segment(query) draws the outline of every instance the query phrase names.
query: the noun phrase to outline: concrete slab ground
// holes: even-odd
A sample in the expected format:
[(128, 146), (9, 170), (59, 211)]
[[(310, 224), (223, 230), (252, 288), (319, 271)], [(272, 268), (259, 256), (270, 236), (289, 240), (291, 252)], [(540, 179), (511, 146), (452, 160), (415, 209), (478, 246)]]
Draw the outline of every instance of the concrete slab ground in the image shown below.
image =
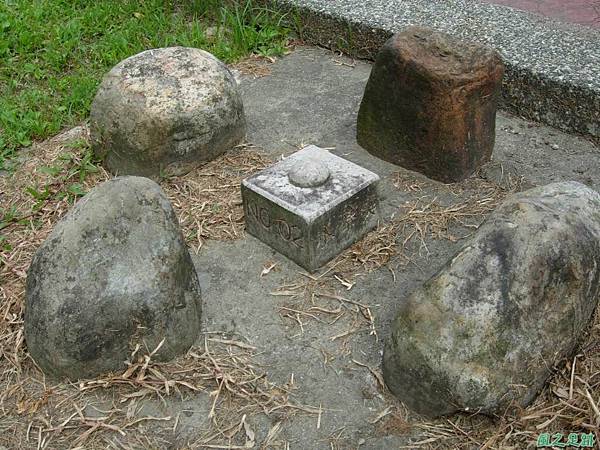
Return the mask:
[(462, 39), (490, 45), (499, 51), (506, 65), (506, 71), (503, 84), (503, 108), (521, 116), (565, 130), (600, 138), (600, 30), (554, 20), (530, 12), (475, 0), (449, 0), (443, 1), (421, 0), (276, 0), (276, 4), (302, 25), (301, 38), (309, 43), (341, 50), (355, 57), (373, 59), (384, 42), (393, 34), (411, 25), (425, 26), (451, 34)]
[[(232, 242), (207, 242), (195, 259), (203, 291), (203, 331), (217, 333), (246, 342), (257, 349), (256, 361), (272, 381), (283, 384), (293, 376), (295, 388), (291, 395), (295, 403), (322, 409), (320, 415), (301, 412), (289, 418), (261, 415), (246, 418), (256, 434), (256, 443), (264, 443), (271, 429), (278, 426), (277, 448), (304, 449), (394, 449), (426, 437), (424, 429), (410, 424), (393, 424), (376, 418), (395, 402), (381, 390), (376, 375), (380, 369), (382, 345), (399, 302), (441, 267), (461, 245), (462, 238), (472, 232), (472, 228), (453, 224), (447, 232), (454, 239), (435, 239), (431, 236), (408, 244), (409, 264), (396, 261), (371, 272), (358, 271), (358, 276), (344, 286), (347, 274), (331, 277), (338, 269), (330, 264), (323, 272), (334, 284), (325, 285), (307, 277), (301, 268), (251, 236)], [(406, 214), (405, 204), (420, 199), (422, 205), (434, 202), (449, 207), (471, 198), (481, 198), (489, 188), (504, 183), (509, 174), (526, 178), (525, 185), (565, 180), (578, 180), (600, 190), (600, 152), (587, 140), (501, 113), (497, 122), (497, 143), (493, 161), (482, 172), (484, 178), (475, 177), (455, 185), (443, 185), (374, 158), (358, 146), (355, 140), (356, 113), (370, 70), (370, 64), (340, 56), (322, 49), (305, 47), (299, 49), (268, 67), (272, 74), (259, 78), (242, 76), (241, 83), (249, 127), (248, 140), (256, 144), (275, 160), (309, 144), (315, 144), (365, 167), (382, 177), (380, 194), (384, 221)], [(174, 449), (189, 444), (207, 427), (212, 398), (208, 394), (200, 393), (186, 399), (145, 405), (155, 415), (175, 415), (185, 408), (176, 436), (171, 437)], [(358, 303), (368, 305), (373, 316), (373, 327), (346, 308)], [(313, 281), (313, 295), (288, 296), (292, 286)], [(315, 307), (330, 311), (339, 308), (347, 312), (334, 323), (329, 323), (335, 315), (301, 312)], [(467, 225), (480, 223), (484, 215), (467, 218)], [(321, 296), (324, 292), (343, 297), (347, 302)], [(274, 265), (273, 270), (261, 277), (262, 269)], [(407, 236), (399, 232), (397, 239), (400, 246)], [(150, 432), (160, 432), (162, 426), (158, 423)]]
[[(407, 411), (383, 389), (379, 378), (383, 343), (399, 304), (416, 288), (443, 266), (456, 252), (507, 189), (573, 179), (600, 190), (600, 151), (591, 141), (503, 113), (498, 115), (496, 145), (492, 162), (471, 178), (453, 185), (441, 184), (373, 157), (356, 143), (356, 114), (372, 66), (367, 62), (357, 61), (320, 48), (300, 47), (287, 56), (250, 73), (271, 73), (262, 77), (238, 74), (248, 122), (248, 140), (274, 161), (312, 143), (380, 175), (381, 222), (379, 229), (311, 277), (297, 265), (248, 234), (233, 241), (206, 241), (194, 258), (203, 294), (202, 336), (196, 346), (202, 350), (205, 338), (233, 340), (255, 348), (250, 361), (256, 372), (281, 388), (295, 408), (248, 410), (244, 428), (240, 421), (245, 403), (219, 399), (218, 428), (230, 427), (228, 432), (217, 431), (210, 416), (216, 392), (185, 390), (163, 398), (155, 396), (127, 404), (127, 417), (132, 426), (107, 438), (112, 448), (170, 448), (174, 449), (243, 448), (314, 450), (383, 450), (415, 447), (415, 442), (424, 441), (435, 448), (480, 448), (458, 433), (432, 436), (429, 424)], [(97, 391), (98, 398), (86, 397), (85, 417), (104, 417), (115, 407), (124, 408), (118, 387)], [(495, 423), (466, 416), (455, 416), (450, 419), (464, 429), (474, 429), (476, 420), (496, 433)], [(514, 448), (534, 447), (530, 437), (524, 435)], [(419, 214), (430, 219), (420, 221), (421, 232), (410, 221)], [(371, 263), (385, 257), (387, 251), (392, 259), (383, 265)], [(252, 436), (253, 447), (244, 447), (243, 436)], [(142, 390), (128, 396), (146, 395)], [(235, 378), (236, 370), (226, 372)]]

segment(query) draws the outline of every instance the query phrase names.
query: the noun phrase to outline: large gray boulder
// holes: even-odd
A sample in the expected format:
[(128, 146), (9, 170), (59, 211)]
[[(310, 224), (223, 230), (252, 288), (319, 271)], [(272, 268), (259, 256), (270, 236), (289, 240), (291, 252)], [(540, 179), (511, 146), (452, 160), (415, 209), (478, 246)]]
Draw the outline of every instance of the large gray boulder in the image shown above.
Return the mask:
[(586, 328), (598, 303), (600, 268), (600, 194), (575, 181), (552, 184), (517, 194), (506, 201), (489, 217), (472, 239), (434, 276), (402, 302), (385, 345), (383, 363), (385, 381), (392, 392), (407, 405), (420, 413), (433, 416), (465, 411), (493, 414), (513, 405), (525, 406), (532, 401), (548, 379), (554, 365), (572, 354), (582, 333)]
[(25, 336), (30, 354), (45, 372), (55, 376), (76, 379), (124, 369), (124, 363), (139, 343), (141, 353), (154, 350), (164, 338), (164, 342), (153, 359), (167, 360), (188, 350), (199, 334), (201, 307), (200, 289), (196, 272), (179, 228), (178, 221), (168, 200), (158, 185), (147, 178), (121, 177), (106, 182), (96, 187), (77, 203), (73, 208), (56, 226), (34, 256), (27, 278), (25, 321)]
[(126, 59), (114, 67), (103, 79), (91, 107), (90, 116), (90, 129), (92, 146), (96, 155), (104, 160), (105, 166), (114, 174), (156, 177), (163, 175), (181, 175), (206, 162), (211, 160), (240, 143), (245, 138), (246, 126), (242, 100), (234, 77), (225, 65), (210, 53), (194, 48), (172, 47), (148, 50)]

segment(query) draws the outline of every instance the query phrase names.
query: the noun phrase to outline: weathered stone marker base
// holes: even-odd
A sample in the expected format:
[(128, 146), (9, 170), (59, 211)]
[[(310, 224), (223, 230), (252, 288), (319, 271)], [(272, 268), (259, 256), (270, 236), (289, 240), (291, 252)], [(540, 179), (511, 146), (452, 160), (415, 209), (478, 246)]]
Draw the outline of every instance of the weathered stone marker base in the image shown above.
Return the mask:
[(247, 231), (309, 271), (314, 271), (337, 255), (344, 249), (355, 242), (376, 225), (378, 217), (377, 175), (359, 166), (315, 146), (308, 146), (282, 161), (243, 181), (242, 192)]
[(448, 35), (423, 28), (411, 27), (389, 39), (382, 48), (373, 67), (358, 114), (357, 135), (358, 143), (375, 156), (442, 182), (456, 182), (468, 177), (480, 166), (490, 159), (495, 141), (495, 118), (504, 67), (497, 52), (478, 44), (468, 44)]

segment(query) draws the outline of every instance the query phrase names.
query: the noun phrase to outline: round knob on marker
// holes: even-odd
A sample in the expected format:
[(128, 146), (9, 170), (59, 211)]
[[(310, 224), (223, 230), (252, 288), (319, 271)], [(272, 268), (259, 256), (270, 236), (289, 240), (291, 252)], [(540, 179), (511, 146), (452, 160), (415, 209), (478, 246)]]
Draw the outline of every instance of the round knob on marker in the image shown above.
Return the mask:
[(288, 173), (288, 179), (293, 185), (304, 188), (318, 187), (324, 184), (330, 177), (330, 171), (322, 162), (312, 159), (307, 159), (296, 162), (292, 167)]

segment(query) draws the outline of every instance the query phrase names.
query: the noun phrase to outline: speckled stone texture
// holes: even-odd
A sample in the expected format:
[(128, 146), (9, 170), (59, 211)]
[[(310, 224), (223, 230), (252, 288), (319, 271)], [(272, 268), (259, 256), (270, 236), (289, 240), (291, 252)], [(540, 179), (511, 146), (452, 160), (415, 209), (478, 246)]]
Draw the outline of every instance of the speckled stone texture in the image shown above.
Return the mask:
[(158, 185), (145, 177), (119, 177), (97, 186), (78, 202), (57, 225), (35, 254), (27, 276), (25, 323), (25, 337), (30, 354), (46, 374), (73, 379), (92, 377), (111, 371), (125, 370), (125, 362), (139, 344), (138, 356), (153, 350), (164, 340), (163, 344), (152, 359), (167, 360), (188, 350), (200, 333), (201, 298), (197, 275), (170, 203)]
[(386, 383), (393, 393), (408, 406), (422, 414), (437, 416), (461, 411), (503, 414), (510, 406), (527, 406), (543, 387), (553, 368), (565, 358), (571, 357), (597, 306), (600, 289), (600, 193), (576, 182), (564, 182), (547, 185), (517, 194), (505, 201), (484, 223), (473, 238), (435, 275), (403, 301), (398, 302), (400, 306), (384, 349), (383, 372)]
[(103, 79), (91, 107), (90, 118), (90, 129), (92, 146), (96, 155), (104, 160), (105, 166), (113, 173), (120, 175), (138, 175), (156, 178), (162, 175), (181, 175), (229, 150), (241, 142), (245, 136), (246, 126), (243, 105), (236, 81), (226, 66), (211, 54), (195, 48), (171, 47), (150, 50), (137, 54), (119, 63)]
[(501, 108), (529, 119), (542, 122), (566, 131), (581, 133), (600, 140), (600, 31), (566, 23), (561, 23), (527, 12), (500, 5), (486, 4), (476, 0), (447, 0), (443, 1), (417, 0), (275, 0), (280, 10), (296, 14), (302, 21), (302, 40), (346, 52), (357, 57), (373, 59), (383, 44), (392, 34), (403, 31), (408, 26), (422, 26), (445, 32), (463, 40), (477, 42), (498, 49), (506, 68), (503, 84)]
[[(372, 172), (315, 146), (309, 146), (293, 154), (287, 158), (243, 181), (242, 194), (247, 231), (309, 271), (314, 271), (333, 258), (344, 249), (359, 239), (376, 225), (379, 215), (377, 185), (379, 177)], [(289, 178), (290, 173), (295, 176), (297, 168), (303, 168), (309, 172), (310, 187), (302, 187), (291, 182)], [(320, 169), (312, 173), (311, 167)]]
[(483, 0), (485, 2), (499, 4), (513, 7), (519, 9), (529, 11), (566, 22), (576, 23), (592, 27), (600, 27), (600, 9), (598, 0), (571, 0), (567, 1), (563, 0)]
[(358, 115), (357, 130), (357, 142), (372, 154), (387, 161), (424, 174), (433, 179), (447, 183), (461, 181), (490, 159), (494, 147), (496, 110), (504, 68), (499, 55), (493, 49), (477, 44), (463, 42), (449, 35), (418, 27), (411, 27), (389, 39), (378, 54), (365, 90)]

